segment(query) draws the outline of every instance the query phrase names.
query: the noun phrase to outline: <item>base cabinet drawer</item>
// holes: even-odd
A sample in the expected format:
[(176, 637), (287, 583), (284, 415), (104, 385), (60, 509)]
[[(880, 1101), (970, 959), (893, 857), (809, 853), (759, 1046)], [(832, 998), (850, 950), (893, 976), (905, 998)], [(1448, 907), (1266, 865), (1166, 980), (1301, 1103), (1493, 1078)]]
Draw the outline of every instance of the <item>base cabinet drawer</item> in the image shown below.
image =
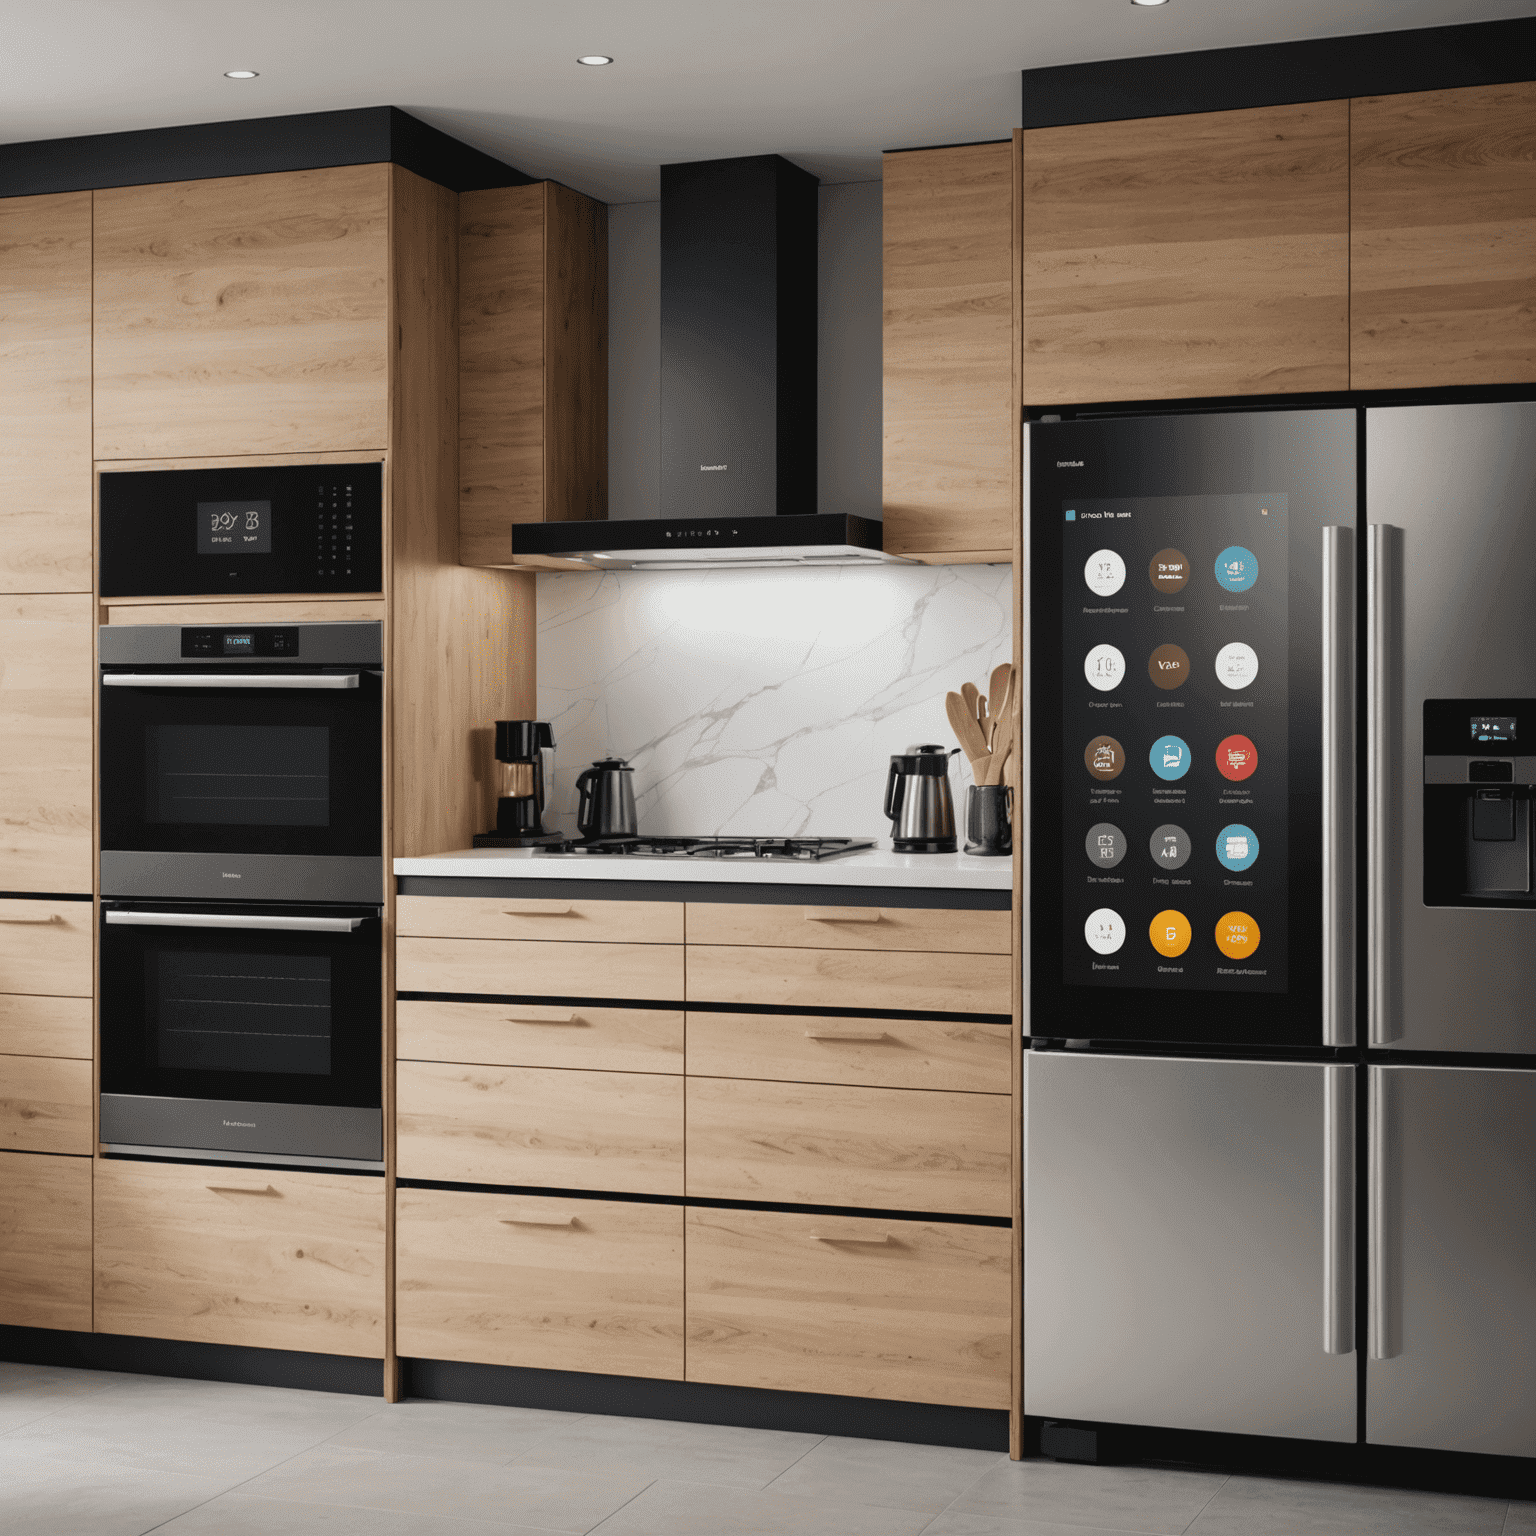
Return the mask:
[(380, 1358), (384, 1352), (385, 1264), (385, 1192), (382, 1178), (107, 1160), (97, 1162), (95, 1181), (95, 1328), (100, 1332)]
[(907, 1090), (691, 1078), (687, 1082), (687, 1193), (690, 1197), (795, 1204), (850, 1206), (976, 1216), (1007, 1216), (1011, 1213), (1010, 1168), (1011, 1099), (1001, 1096)]
[(687, 1270), (687, 1380), (962, 1406), (1007, 1408), (1010, 1383), (1010, 1232), (1008, 1228), (862, 1218), (831, 1218), (786, 1212), (689, 1209), (686, 1216)]
[(682, 1077), (648, 1074), (468, 1066), (410, 1061), (398, 1064), (396, 1086), (397, 1167), (400, 1177), (452, 1182), (675, 1195), (683, 1194), (684, 1089)]
[(684, 1014), (678, 1010), (482, 1002), (403, 1000), (397, 1003), (396, 1044), (398, 1058), (428, 1061), (639, 1072), (680, 1073), (684, 1070)]
[(90, 997), (22, 995), (0, 995), (0, 1054), (91, 1060), (93, 1052), (92, 1002)]
[(682, 1002), (684, 991), (683, 945), (594, 943), (576, 945), (555, 941), (460, 939), (402, 937), (396, 940), (397, 988), (402, 992), (419, 992)]
[(0, 1147), (6, 1150), (85, 1155), (92, 1154), (92, 1061), (22, 1056), (0, 1056)]
[(92, 995), (94, 903), (87, 901), (57, 901), (22, 899), (0, 899), (0, 994), (34, 994), (88, 998)]
[(863, 906), (689, 902), (687, 909), (687, 938), (691, 944), (773, 946), (807, 948), (1009, 954), (1011, 950), (1011, 912)]
[(403, 1189), (397, 1193), (397, 1348), (401, 1356), (681, 1380), (683, 1376), (683, 1212), (679, 1206)]
[(684, 939), (684, 903), (660, 901), (573, 900), (532, 897), (442, 897), (408, 895), (397, 898), (397, 934), (410, 936), (668, 944), (681, 944)]
[(0, 1324), (89, 1332), (92, 1327), (92, 1163), (89, 1158), (0, 1152)]

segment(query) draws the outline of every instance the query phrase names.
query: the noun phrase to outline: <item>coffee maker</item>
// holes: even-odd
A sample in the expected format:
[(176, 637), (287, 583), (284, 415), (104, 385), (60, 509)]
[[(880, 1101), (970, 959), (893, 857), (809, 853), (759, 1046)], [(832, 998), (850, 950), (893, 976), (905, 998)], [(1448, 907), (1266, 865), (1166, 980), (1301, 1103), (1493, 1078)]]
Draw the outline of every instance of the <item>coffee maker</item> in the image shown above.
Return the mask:
[(475, 836), (474, 847), (537, 847), (565, 841), (563, 833), (546, 831), (542, 825), (549, 787), (553, 781), (554, 741), (550, 724), (531, 720), (496, 721), (495, 754), (497, 765), (497, 813), (495, 830)]

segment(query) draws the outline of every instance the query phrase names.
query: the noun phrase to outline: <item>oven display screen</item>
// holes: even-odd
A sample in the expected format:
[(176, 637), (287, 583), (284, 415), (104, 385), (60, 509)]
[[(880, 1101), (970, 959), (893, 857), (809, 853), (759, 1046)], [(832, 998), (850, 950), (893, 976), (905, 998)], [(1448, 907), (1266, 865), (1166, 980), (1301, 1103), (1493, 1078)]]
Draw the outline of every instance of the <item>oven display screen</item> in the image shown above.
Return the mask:
[(1514, 717), (1476, 716), (1471, 719), (1471, 737), (1474, 742), (1515, 742), (1517, 721)]
[(199, 555), (269, 554), (272, 550), (272, 504), (270, 500), (197, 502), (197, 547)]

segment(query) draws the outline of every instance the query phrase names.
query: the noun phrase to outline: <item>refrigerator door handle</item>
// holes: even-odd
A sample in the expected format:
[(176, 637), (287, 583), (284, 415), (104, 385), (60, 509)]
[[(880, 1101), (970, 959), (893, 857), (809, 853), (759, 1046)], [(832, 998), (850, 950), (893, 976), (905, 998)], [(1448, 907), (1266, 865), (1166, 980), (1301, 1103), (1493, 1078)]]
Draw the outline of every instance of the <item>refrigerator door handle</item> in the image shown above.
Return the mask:
[(1355, 716), (1356, 678), (1354, 529), (1342, 526), (1328, 526), (1323, 529), (1323, 807), (1323, 957), (1322, 1039), (1325, 1046), (1349, 1046), (1355, 1044)]
[(1388, 1176), (1386, 1169), (1390, 1088), (1386, 1068), (1369, 1067), (1368, 1200), (1368, 1274), (1367, 1297), (1368, 1357), (1371, 1361), (1386, 1360), (1399, 1353), (1394, 1346), (1390, 1302), (1391, 1292), (1385, 1264), (1390, 1245), (1387, 1192)]
[(1401, 609), (1402, 529), (1378, 522), (1367, 529), (1366, 587), (1368, 663), (1367, 682), (1367, 852), (1369, 1044), (1387, 1045), (1395, 1035), (1399, 1013), (1397, 899), (1400, 894), (1397, 783), (1401, 751)]
[(1349, 1066), (1324, 1067), (1324, 1110), (1325, 1132), (1324, 1163), (1324, 1276), (1325, 1308), (1323, 1347), (1326, 1354), (1345, 1355), (1354, 1352), (1354, 1305), (1355, 1157), (1354, 1068)]

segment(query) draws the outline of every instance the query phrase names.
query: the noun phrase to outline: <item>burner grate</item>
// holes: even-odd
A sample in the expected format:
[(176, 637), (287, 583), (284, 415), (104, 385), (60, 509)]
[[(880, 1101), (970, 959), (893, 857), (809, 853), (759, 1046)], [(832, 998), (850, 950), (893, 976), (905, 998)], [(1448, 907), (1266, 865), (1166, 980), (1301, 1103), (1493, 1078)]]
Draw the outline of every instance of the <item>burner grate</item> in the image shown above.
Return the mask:
[(542, 856), (599, 856), (639, 858), (750, 859), (819, 861), (875, 847), (872, 839), (834, 838), (758, 838), (738, 836), (694, 837), (669, 836), (642, 836), (567, 843), (547, 850)]

